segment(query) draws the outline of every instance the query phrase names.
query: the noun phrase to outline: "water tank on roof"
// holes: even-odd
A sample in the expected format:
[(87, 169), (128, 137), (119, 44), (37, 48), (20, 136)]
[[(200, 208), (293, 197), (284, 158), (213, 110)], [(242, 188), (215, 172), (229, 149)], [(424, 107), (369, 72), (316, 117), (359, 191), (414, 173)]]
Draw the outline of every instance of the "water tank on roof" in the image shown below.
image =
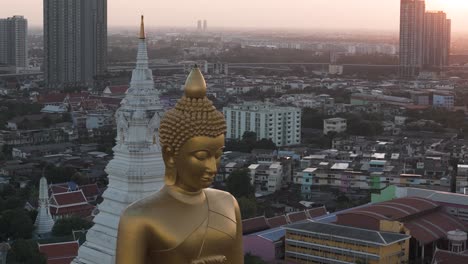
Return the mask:
[(449, 241), (450, 250), (457, 253), (462, 252), (466, 250), (466, 245), (467, 239), (468, 237), (466, 232), (459, 230), (455, 230), (453, 231), (449, 231), (447, 235), (447, 237)]

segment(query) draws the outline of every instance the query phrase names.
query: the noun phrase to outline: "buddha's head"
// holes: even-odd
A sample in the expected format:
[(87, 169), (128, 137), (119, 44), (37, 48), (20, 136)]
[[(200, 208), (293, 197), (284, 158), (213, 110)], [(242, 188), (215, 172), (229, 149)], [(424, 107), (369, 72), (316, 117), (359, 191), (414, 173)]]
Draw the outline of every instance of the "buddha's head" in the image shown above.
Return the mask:
[(160, 130), (160, 140), (166, 169), (165, 180), (166, 185), (175, 185), (187, 191), (197, 191), (210, 186), (216, 174), (224, 146), (224, 135), (226, 132), (226, 125), (224, 117), (222, 113), (216, 110), (212, 103), (206, 96), (206, 84), (204, 78), (197, 66), (196, 66), (189, 75), (185, 85), (185, 94), (177, 103), (175, 107), (167, 112), (161, 121)]

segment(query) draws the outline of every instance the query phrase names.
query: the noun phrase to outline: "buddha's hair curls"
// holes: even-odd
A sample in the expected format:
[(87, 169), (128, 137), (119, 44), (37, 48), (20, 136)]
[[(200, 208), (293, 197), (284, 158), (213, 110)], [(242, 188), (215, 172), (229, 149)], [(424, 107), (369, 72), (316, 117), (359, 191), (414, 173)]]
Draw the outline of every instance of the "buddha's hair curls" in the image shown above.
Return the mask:
[(202, 98), (191, 98), (184, 95), (177, 103), (175, 107), (167, 112), (165, 114), (161, 121), (160, 128), (160, 142), (163, 147), (170, 147), (175, 155), (177, 156), (182, 145), (191, 138), (199, 136), (216, 137), (226, 133), (226, 123), (223, 114), (216, 109), (211, 101), (206, 96)]

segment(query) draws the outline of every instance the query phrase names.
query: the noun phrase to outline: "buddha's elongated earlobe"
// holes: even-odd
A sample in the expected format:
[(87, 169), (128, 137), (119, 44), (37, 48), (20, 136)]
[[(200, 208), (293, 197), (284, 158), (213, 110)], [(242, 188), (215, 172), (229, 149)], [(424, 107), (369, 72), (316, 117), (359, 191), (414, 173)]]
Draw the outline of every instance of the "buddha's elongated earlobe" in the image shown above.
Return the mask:
[(176, 183), (177, 177), (177, 172), (175, 164), (175, 155), (174, 150), (170, 147), (163, 147), (163, 151), (162, 152), (165, 165), (165, 184), (168, 185), (173, 185)]

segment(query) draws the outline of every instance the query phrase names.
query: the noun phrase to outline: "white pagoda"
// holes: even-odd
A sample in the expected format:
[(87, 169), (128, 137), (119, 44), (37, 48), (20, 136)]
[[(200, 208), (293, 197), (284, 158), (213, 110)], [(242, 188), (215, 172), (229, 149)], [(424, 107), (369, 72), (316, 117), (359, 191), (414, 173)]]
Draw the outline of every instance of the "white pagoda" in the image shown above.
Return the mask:
[(49, 203), (48, 186), (46, 178), (42, 177), (40, 180), (39, 190), (38, 211), (37, 217), (35, 221), (36, 233), (40, 235), (45, 234), (51, 232), (54, 225), (54, 221), (50, 213)]
[(87, 232), (86, 241), (79, 249), (78, 255), (72, 263), (79, 264), (115, 264), (117, 233), (120, 216), (126, 207), (130, 204), (155, 192), (159, 191), (164, 185), (164, 164), (159, 143), (159, 126), (163, 111), (158, 92), (154, 87), (152, 72), (149, 68), (143, 18), (142, 17), (136, 67), (133, 71), (129, 89), (119, 108), (116, 113), (117, 133), (117, 144), (113, 149), (115, 155), (106, 168), (109, 180), (108, 187), (103, 195), (103, 202), (98, 206), (99, 212), (94, 219), (94, 226)]

